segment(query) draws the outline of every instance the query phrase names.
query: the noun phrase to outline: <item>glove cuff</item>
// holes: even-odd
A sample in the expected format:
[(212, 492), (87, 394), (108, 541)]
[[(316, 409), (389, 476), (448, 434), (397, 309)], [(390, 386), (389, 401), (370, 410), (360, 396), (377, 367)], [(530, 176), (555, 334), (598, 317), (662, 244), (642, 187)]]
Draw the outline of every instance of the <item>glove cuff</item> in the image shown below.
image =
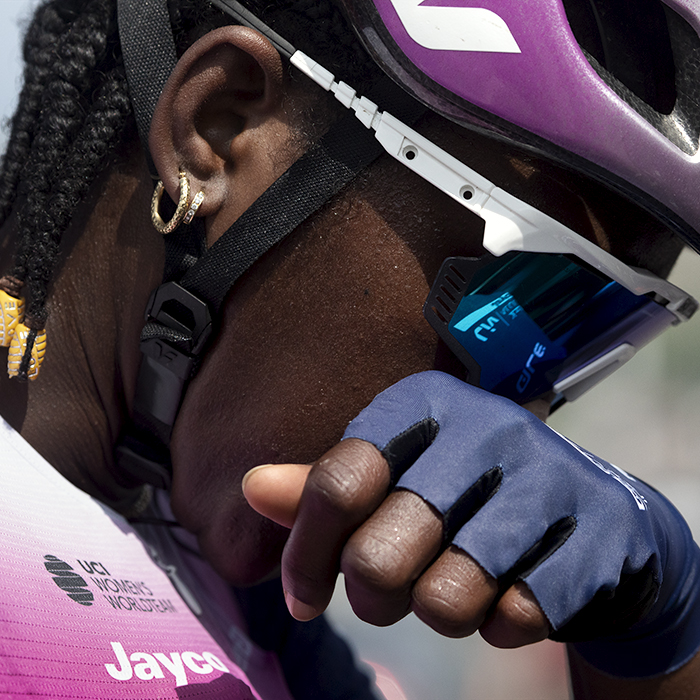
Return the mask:
[(677, 551), (686, 552), (682, 575), (678, 578), (679, 584), (671, 594), (660, 597), (647, 619), (632, 627), (626, 634), (594, 641), (574, 643), (573, 647), (589, 664), (610, 675), (628, 678), (646, 678), (671, 673), (689, 661), (700, 648), (700, 550), (695, 542), (689, 542), (686, 547), (678, 547)]

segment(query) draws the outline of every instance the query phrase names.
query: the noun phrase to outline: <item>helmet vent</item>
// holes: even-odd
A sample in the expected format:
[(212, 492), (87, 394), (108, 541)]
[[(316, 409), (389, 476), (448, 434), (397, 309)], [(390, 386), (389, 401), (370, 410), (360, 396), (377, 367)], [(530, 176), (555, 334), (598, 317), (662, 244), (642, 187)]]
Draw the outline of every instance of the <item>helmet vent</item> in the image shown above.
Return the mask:
[(696, 154), (700, 134), (700, 39), (694, 29), (682, 18), (659, 0), (562, 0), (573, 34), (591, 65), (610, 88), (671, 142), (688, 154)]
[(609, 74), (613, 76), (637, 97), (659, 113), (668, 114), (672, 111), (675, 101), (674, 61), (664, 8), (660, 0), (562, 0), (573, 33), (580, 46)]

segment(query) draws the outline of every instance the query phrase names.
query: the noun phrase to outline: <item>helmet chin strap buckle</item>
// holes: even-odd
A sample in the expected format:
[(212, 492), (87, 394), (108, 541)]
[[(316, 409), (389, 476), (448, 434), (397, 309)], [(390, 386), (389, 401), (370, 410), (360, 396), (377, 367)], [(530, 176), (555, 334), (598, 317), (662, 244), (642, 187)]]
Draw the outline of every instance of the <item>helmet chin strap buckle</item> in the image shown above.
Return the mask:
[(119, 468), (138, 481), (149, 483), (161, 488), (169, 488), (172, 475), (169, 447), (172, 431), (186, 387), (198, 368), (200, 356), (212, 332), (212, 320), (208, 305), (175, 282), (168, 282), (157, 288), (151, 296), (146, 311), (146, 324), (142, 332), (140, 348), (142, 354), (132, 412), (132, 422), (125, 431), (115, 452)]
[(142, 342), (150, 323), (159, 324), (171, 330), (182, 337), (173, 337), (174, 342), (187, 344), (185, 349), (193, 355), (199, 355), (211, 334), (212, 330), (212, 318), (208, 304), (176, 282), (170, 281), (161, 285), (152, 293), (146, 308), (145, 315), (146, 325), (142, 334)]

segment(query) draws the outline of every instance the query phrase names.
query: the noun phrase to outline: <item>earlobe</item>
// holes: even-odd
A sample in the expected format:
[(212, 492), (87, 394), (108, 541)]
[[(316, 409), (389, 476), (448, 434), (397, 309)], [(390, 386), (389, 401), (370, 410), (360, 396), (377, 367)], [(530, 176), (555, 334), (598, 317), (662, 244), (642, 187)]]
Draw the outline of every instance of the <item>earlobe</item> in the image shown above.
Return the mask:
[(260, 164), (273, 146), (268, 138), (285, 138), (279, 131), (280, 119), (283, 115), (283, 70), (280, 55), (267, 40), (254, 30), (239, 26), (228, 26), (210, 32), (193, 44), (181, 58), (169, 79), (156, 107), (151, 127), (149, 143), (152, 156), (168, 194), (177, 202), (179, 187), (178, 174), (181, 169), (187, 173), (193, 193), (203, 190), (205, 196), (197, 214), (206, 217), (216, 216), (226, 210), (226, 219), (237, 216), (236, 209), (259, 196), (253, 190), (261, 186), (265, 189), (276, 177), (260, 171)]

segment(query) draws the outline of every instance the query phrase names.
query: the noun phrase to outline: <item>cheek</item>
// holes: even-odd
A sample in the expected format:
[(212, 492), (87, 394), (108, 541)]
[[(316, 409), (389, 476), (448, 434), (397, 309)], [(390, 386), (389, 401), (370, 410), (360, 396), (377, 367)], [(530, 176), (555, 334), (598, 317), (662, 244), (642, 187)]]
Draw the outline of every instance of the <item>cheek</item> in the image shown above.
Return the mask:
[[(365, 213), (359, 204), (343, 223), (352, 225), (352, 236), (337, 225), (323, 234), (319, 225), (279, 247), (244, 277), (226, 304), (221, 332), (186, 395), (173, 438), (174, 483), (173, 504), (184, 526), (198, 533), (204, 548), (227, 561), (243, 551), (237, 565), (248, 568), (255, 548), (262, 549), (261, 520), (243, 501), (239, 484), (246, 470), (266, 462), (312, 463), (340, 439), (347, 423), (379, 392), (406, 375), (433, 367), (437, 340), (422, 316), (422, 306), (429, 290), (421, 268), (407, 245), (382, 221)], [(279, 530), (263, 528), (270, 548), (276, 551), (280, 548), (268, 539), (283, 537)], [(253, 548), (242, 541), (258, 542)]]

